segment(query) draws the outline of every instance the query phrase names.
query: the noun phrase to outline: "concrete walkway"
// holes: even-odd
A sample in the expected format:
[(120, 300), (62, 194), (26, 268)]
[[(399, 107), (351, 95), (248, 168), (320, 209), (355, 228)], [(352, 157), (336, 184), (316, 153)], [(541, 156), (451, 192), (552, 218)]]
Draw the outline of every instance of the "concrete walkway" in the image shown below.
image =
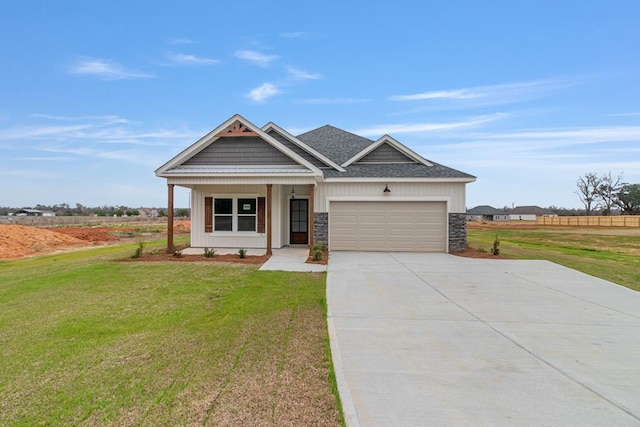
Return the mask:
[(488, 425), (549, 426), (587, 425), (600, 426), (640, 425), (640, 293), (545, 261), (482, 260), (462, 258), (444, 254), (372, 253), (332, 252), (328, 271), (327, 290), (329, 331), (336, 375), (348, 426)]
[(309, 249), (302, 247), (286, 247), (272, 250), (272, 255), (268, 261), (260, 267), (260, 270), (275, 270), (297, 272), (322, 272), (327, 271), (327, 265), (312, 264), (306, 263), (309, 253)]

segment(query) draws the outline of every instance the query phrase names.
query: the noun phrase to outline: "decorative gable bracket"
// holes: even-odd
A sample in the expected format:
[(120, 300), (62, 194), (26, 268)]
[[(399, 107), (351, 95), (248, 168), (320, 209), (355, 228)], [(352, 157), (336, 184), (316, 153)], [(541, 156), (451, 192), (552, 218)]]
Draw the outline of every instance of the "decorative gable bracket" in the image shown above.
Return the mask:
[(219, 133), (214, 136), (217, 137), (243, 137), (258, 136), (258, 134), (250, 129), (245, 125), (238, 120), (236, 120), (230, 125)]

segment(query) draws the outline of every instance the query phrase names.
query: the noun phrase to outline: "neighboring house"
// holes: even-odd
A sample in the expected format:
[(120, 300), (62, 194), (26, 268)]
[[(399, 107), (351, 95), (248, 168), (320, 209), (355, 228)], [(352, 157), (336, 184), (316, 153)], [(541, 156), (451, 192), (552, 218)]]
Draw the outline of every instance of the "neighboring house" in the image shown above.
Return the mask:
[[(475, 177), (425, 159), (386, 134), (375, 141), (327, 125), (295, 137), (272, 122), (260, 128), (236, 114), (156, 170), (156, 176), (166, 178), (168, 186), (168, 212), (173, 212), (174, 185), (191, 189), (192, 222), (190, 243), (193, 247), (228, 248), (265, 248), (271, 254), (271, 249), (291, 245), (310, 245), (320, 241), (332, 250), (398, 251), (462, 251), (466, 248), (465, 184), (475, 181)], [(173, 245), (171, 227), (168, 239), (168, 251)]]
[(508, 211), (510, 220), (528, 220), (535, 221), (539, 217), (556, 217), (559, 215), (552, 211), (536, 206), (518, 206)]
[(157, 218), (159, 215), (158, 209), (154, 208), (139, 208), (138, 211), (138, 215), (142, 218)]
[(480, 205), (482, 206), (477, 206), (471, 209), (467, 210), (466, 215), (467, 220), (472, 221), (508, 221), (510, 218), (509, 214), (501, 210), (492, 207), (488, 205)]
[(15, 212), (14, 213), (15, 216), (33, 216), (50, 217), (54, 217), (56, 216), (55, 212), (51, 211), (45, 211), (34, 209), (22, 209)]

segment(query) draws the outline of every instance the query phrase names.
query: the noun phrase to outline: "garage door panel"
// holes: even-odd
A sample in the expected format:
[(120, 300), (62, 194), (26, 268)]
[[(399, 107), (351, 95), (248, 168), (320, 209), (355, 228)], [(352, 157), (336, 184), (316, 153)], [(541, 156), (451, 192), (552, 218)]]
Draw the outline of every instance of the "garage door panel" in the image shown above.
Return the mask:
[(335, 250), (394, 251), (427, 251), (444, 252), (446, 248), (446, 204), (442, 202), (386, 202), (331, 202), (329, 227), (330, 239), (330, 249)]

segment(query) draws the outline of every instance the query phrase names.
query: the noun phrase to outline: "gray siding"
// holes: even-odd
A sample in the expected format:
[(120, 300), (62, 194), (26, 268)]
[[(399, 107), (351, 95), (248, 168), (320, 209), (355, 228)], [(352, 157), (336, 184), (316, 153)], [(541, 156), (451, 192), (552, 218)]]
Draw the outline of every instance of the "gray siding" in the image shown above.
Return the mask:
[(205, 148), (183, 163), (183, 165), (195, 165), (199, 166), (208, 165), (235, 166), (242, 165), (297, 165), (298, 163), (291, 159), (268, 143), (257, 137), (222, 137), (217, 140)]
[(416, 163), (415, 161), (388, 144), (384, 143), (356, 162), (357, 163)]
[(315, 157), (304, 150), (297, 145), (289, 141), (288, 139), (281, 135), (275, 130), (271, 130), (268, 134), (275, 139), (297, 154), (317, 167), (328, 167), (325, 163)]

